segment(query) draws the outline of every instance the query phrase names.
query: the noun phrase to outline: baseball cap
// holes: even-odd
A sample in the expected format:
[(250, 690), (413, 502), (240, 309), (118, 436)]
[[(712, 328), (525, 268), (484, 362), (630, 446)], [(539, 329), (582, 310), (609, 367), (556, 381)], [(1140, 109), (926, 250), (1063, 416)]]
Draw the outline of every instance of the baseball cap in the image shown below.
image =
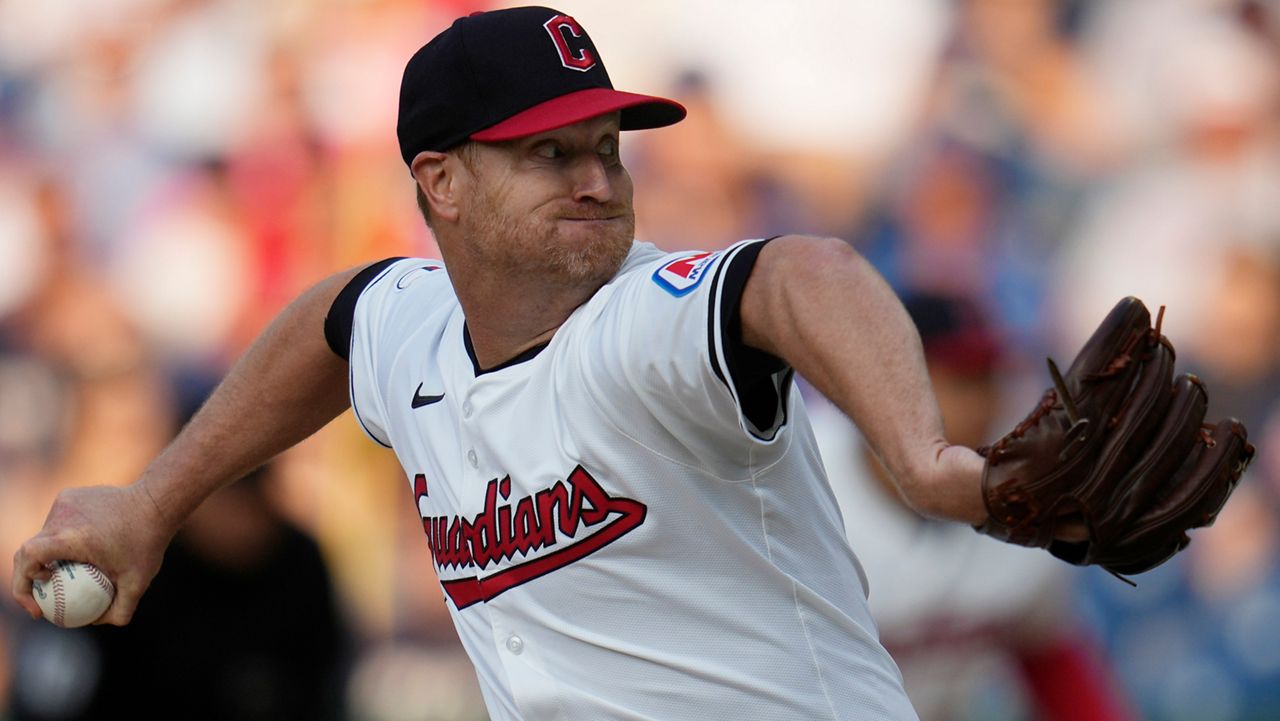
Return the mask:
[(687, 112), (679, 103), (663, 98), (614, 90), (597, 48), (580, 24), (568, 15), (547, 7), (521, 7), (473, 14), (459, 19), (416, 52), (406, 65), (401, 87), (397, 133), (402, 157), (408, 165), (420, 151), (445, 151), (469, 140), (493, 142), (529, 136), (621, 110), (621, 130), (663, 127), (681, 121)]

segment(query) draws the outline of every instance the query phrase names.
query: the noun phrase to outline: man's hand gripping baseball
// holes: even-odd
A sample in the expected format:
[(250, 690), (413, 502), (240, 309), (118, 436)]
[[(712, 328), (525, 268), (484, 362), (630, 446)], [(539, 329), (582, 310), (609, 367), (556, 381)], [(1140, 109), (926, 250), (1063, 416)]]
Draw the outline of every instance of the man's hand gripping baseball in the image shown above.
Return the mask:
[(32, 595), (32, 579), (49, 577), (48, 567), (56, 561), (64, 559), (84, 560), (96, 566), (114, 581), (116, 592), (114, 601), (98, 623), (126, 625), (135, 611), (139, 600), (160, 567), (164, 552), (177, 527), (175, 521), (163, 517), (143, 486), (135, 484), (127, 487), (91, 487), (67, 489), (59, 494), (38, 534), (24, 543), (15, 554), (12, 589), (15, 600), (34, 618), (40, 618), (42, 614)]

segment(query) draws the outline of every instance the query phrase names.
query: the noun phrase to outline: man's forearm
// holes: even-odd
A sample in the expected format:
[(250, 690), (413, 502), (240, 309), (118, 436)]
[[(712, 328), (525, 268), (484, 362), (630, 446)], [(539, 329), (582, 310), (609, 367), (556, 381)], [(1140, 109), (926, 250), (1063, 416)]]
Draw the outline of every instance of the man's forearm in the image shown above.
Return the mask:
[(949, 445), (945, 439), (941, 415), (928, 375), (918, 334), (897, 296), (866, 261), (843, 242), (801, 237), (784, 237), (770, 243), (762, 252), (742, 297), (743, 342), (783, 358), (853, 419), (890, 472), (909, 504), (922, 513), (978, 524), (987, 517), (978, 486), (984, 461), (969, 449)]
[(357, 271), (352, 269), (330, 277), (308, 290), (281, 312), (239, 360), (203, 406), (172, 443), (146, 470), (138, 482), (152, 499), (162, 517), (175, 527), (205, 498), (216, 489), (240, 477), (318, 430), (348, 407), (347, 364), (330, 350), (324, 338), (324, 318), (335, 296)]

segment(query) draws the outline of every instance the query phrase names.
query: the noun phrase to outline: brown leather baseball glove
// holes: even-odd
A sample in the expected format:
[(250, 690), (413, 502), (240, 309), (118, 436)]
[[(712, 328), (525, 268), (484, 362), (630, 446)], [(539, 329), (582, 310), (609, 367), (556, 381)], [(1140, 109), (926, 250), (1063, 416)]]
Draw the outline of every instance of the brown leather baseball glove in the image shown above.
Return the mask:
[[(1160, 333), (1163, 308), (1153, 329), (1147, 307), (1131, 296), (1117, 304), (1079, 353), (1064, 377), (1049, 360), (1054, 383), (1031, 414), (1000, 440), (978, 451), (988, 459), (981, 484), (989, 519), (977, 530), (1010, 543), (1046, 548), (1059, 558), (1078, 565), (1099, 564), (1116, 575), (1141, 573), (1163, 563), (1189, 543), (1187, 529), (1211, 525), (1255, 453), (1242, 423), (1229, 417), (1215, 425), (1203, 423), (1208, 398), (1203, 383), (1191, 373), (1172, 378), (1175, 356), (1171, 342)], [(1061, 541), (1067, 527), (1083, 525), (1088, 539), (1077, 542)]]

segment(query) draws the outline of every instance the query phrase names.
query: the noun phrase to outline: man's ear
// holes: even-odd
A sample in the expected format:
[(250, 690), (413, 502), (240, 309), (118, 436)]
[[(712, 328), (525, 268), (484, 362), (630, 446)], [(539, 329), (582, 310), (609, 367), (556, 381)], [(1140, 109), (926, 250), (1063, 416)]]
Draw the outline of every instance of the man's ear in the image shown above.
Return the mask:
[(412, 173), (428, 202), (432, 219), (456, 222), (458, 218), (457, 194), (459, 189), (457, 173), (462, 170), (462, 164), (448, 154), (434, 151), (423, 151), (414, 157), (411, 167)]

